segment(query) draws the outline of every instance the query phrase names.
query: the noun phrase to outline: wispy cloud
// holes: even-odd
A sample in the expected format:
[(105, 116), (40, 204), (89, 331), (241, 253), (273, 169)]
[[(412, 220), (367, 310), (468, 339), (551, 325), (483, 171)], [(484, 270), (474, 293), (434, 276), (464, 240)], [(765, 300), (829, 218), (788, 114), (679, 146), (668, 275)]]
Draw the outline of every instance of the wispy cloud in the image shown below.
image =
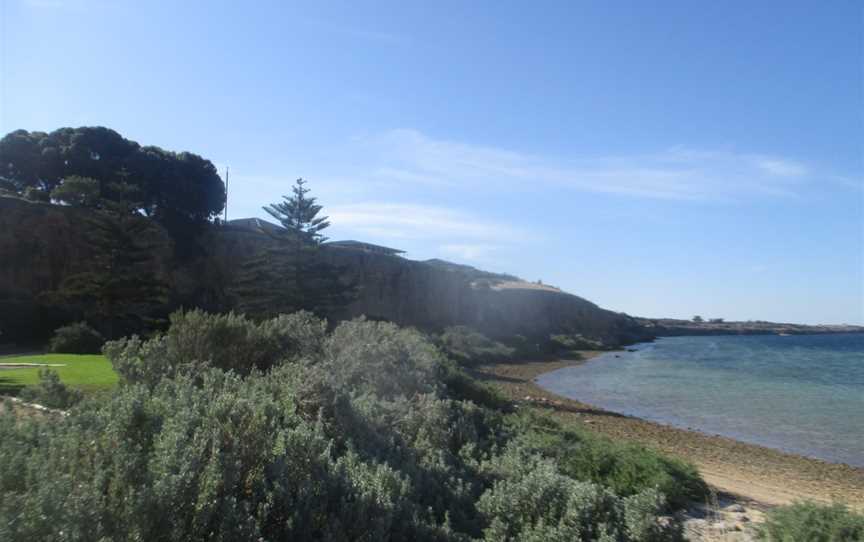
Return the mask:
[(359, 236), (396, 242), (403, 241), (421, 241), (426, 246), (436, 247), (439, 254), (445, 257), (480, 263), (493, 261), (493, 257), (505, 253), (529, 241), (535, 241), (539, 238), (529, 231), (482, 218), (476, 214), (445, 207), (400, 203), (363, 202), (329, 207), (327, 212), (332, 222), (343, 229)]
[(471, 243), (461, 243), (459, 244), (445, 244), (440, 246), (439, 249), (443, 254), (463, 260), (478, 262), (490, 262), (495, 261), (493, 257), (503, 247), (493, 244)]
[(757, 158), (755, 162), (757, 167), (770, 174), (783, 177), (798, 177), (808, 174), (807, 168), (800, 164), (791, 161), (774, 158)]
[(531, 237), (527, 232), (510, 226), (479, 218), (473, 215), (445, 207), (400, 203), (363, 202), (351, 204), (330, 206), (326, 211), (333, 222), (357, 232), (371, 235), (409, 239), (464, 239), (476, 241), (521, 242)]
[(568, 189), (628, 196), (680, 200), (732, 200), (755, 196), (794, 196), (815, 177), (810, 168), (797, 161), (781, 157), (725, 150), (707, 150), (679, 146), (648, 154), (576, 159), (548, 157), (494, 147), (432, 138), (416, 130), (397, 129), (365, 139), (364, 143), (379, 159), (373, 173), (379, 177), (415, 184), (488, 188), (516, 188), (527, 183), (533, 186), (537, 183)]

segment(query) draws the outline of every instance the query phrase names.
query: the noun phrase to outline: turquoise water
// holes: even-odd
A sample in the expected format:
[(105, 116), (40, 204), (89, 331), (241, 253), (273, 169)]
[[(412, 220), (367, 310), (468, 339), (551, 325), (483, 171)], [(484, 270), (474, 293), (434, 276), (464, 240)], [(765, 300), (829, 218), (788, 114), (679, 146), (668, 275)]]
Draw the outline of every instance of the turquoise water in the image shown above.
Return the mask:
[(864, 467), (864, 334), (841, 335), (677, 337), (665, 338), (635, 347), (636, 351), (605, 354), (581, 366), (562, 369), (538, 377), (537, 382), (547, 390), (609, 410), (680, 427), (689, 428), (834, 462)]

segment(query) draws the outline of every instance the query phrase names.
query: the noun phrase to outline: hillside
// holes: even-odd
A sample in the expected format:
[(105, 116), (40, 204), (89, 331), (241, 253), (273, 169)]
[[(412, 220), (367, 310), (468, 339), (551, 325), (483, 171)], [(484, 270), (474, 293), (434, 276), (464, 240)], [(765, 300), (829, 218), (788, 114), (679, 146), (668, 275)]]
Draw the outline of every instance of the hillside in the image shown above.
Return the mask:
[[(399, 324), (435, 330), (454, 325), (468, 325), (493, 336), (547, 336), (554, 333), (577, 333), (612, 346), (632, 342), (646, 337), (637, 321), (625, 315), (611, 312), (577, 296), (521, 281), (512, 276), (490, 273), (437, 260), (422, 262), (395, 256), (334, 248), (321, 251), (324, 259), (345, 268), (345, 278), (360, 286), (355, 301), (329, 318), (344, 319), (362, 315)], [(69, 277), (88, 273), (96, 264), (100, 248), (93, 243), (94, 231), (108, 218), (83, 209), (35, 203), (0, 196), (0, 327), (7, 340), (35, 340), (63, 322), (79, 317), (77, 306), (52, 299), (51, 292), (57, 290)], [(147, 223), (145, 233), (151, 248), (137, 269), (166, 285), (169, 293), (164, 304), (141, 302), (138, 313), (158, 319), (174, 308), (195, 306), (214, 311), (228, 311), (236, 304), (230, 293), (242, 265), (273, 241), (265, 234), (234, 226), (207, 226), (191, 239), (177, 240), (155, 223)]]

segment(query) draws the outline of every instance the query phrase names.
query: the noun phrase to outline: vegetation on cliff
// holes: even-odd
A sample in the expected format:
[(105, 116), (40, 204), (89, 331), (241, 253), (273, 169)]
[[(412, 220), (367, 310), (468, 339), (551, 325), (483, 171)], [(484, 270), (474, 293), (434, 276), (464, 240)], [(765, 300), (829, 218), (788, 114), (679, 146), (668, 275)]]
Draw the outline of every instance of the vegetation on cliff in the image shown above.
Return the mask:
[(210, 161), (189, 152), (176, 153), (153, 146), (142, 146), (105, 127), (75, 128), (61, 128), (50, 133), (16, 130), (0, 139), (0, 190), (41, 201), (55, 200), (66, 204), (117, 211), (140, 212), (164, 224), (175, 226), (212, 219), (224, 208), (225, 187), (214, 166)]
[(321, 232), (330, 225), (326, 216), (318, 216), (323, 207), (317, 203), (315, 198), (307, 195), (310, 191), (303, 179), (297, 179), (290, 196), (284, 196), (282, 201), (262, 208), (279, 221), (282, 227), (265, 232), (273, 242), (258, 251), (255, 256), (244, 263), (232, 289), (236, 308), (243, 312), (260, 316), (268, 316), (301, 310), (312, 311), (322, 315), (326, 315), (351, 301), (355, 292), (354, 286), (345, 282), (342, 278), (344, 268), (325, 261), (320, 257), (323, 242), (327, 239)]
[(43, 304), (67, 306), (70, 311), (90, 322), (99, 322), (107, 338), (115, 338), (118, 330), (146, 330), (154, 323), (148, 319), (148, 315), (157, 314), (168, 302), (168, 284), (155, 271), (154, 253), (158, 250), (158, 238), (149, 235), (153, 225), (147, 219), (139, 216), (118, 214), (106, 218), (88, 217), (87, 241), (93, 255), (85, 270), (67, 275), (57, 288), (40, 293)]

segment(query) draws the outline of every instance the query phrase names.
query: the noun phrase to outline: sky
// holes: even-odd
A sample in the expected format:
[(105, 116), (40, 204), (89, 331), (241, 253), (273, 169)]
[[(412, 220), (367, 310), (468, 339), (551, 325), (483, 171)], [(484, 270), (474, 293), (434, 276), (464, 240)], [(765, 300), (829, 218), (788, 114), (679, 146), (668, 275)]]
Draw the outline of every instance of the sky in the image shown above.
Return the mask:
[(229, 218), (267, 216), (260, 207), (279, 200), (298, 176), (305, 179), (331, 219), (330, 239), (356, 239), (404, 249), (410, 259), (439, 258), (554, 285), (610, 309), (638, 316), (864, 324), (864, 8), (859, 1), (564, 1), (232, 2), (88, 0), (0, 0), (0, 133), (21, 129), (47, 131), (66, 126), (107, 126), (140, 143), (198, 153), (229, 173)]

